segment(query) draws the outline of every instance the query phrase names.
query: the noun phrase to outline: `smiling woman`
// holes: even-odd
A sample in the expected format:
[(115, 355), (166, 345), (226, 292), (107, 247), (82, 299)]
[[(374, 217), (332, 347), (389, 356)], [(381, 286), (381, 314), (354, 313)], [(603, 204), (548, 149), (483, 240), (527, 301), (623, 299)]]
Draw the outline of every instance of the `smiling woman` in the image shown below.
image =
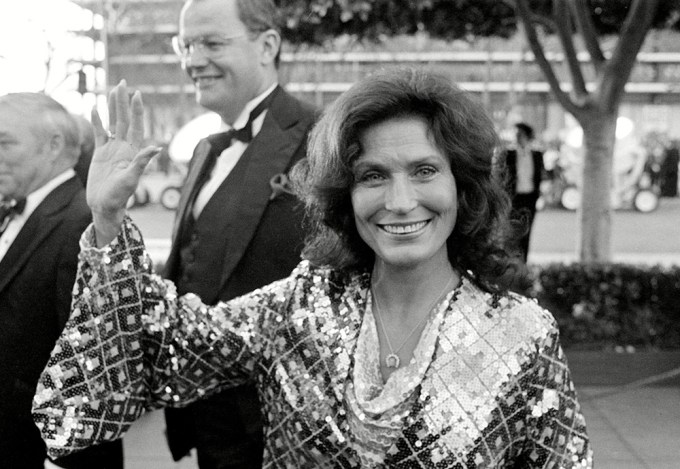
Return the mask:
[[(300, 187), (312, 216), (314, 234), (305, 254), (313, 261), (338, 268), (360, 267), (372, 269), (375, 261), (375, 251), (360, 234), (355, 220), (358, 211), (352, 198), (362, 195), (365, 189), (391, 188), (387, 195), (397, 195), (394, 201), (384, 200), (385, 205), (404, 202), (400, 198), (405, 194), (416, 211), (427, 210), (416, 203), (415, 188), (439, 187), (443, 175), (453, 177), (451, 184), (452, 209), (451, 232), (446, 237), (446, 253), (451, 264), (470, 273), (490, 290), (507, 268), (508, 255), (504, 248), (505, 238), (511, 235), (508, 220), (509, 200), (492, 168), (493, 154), (500, 143), (492, 123), (479, 104), (468, 95), (435, 75), (409, 77), (405, 76), (385, 78), (381, 75), (356, 85), (332, 104), (326, 118), (320, 121), (310, 139), (308, 166), (298, 167)], [(405, 164), (404, 158), (415, 158), (408, 164), (410, 173), (398, 170), (398, 163)], [(416, 88), (422, 81), (428, 85), (422, 90)], [(406, 219), (416, 220), (409, 209)], [(430, 158), (430, 164), (419, 159)]]
[(376, 269), (386, 268), (382, 264), (405, 267), (428, 263), (445, 265), (448, 261), (446, 241), (455, 226), (457, 207), (457, 190), (450, 163), (430, 138), (426, 122), (420, 118), (402, 117), (381, 122), (366, 130), (360, 138), (362, 154), (354, 163), (354, 176), (356, 183), (351, 192), (351, 200), (358, 234), (376, 255)]
[[(36, 392), (33, 415), (53, 456), (121, 436), (143, 411), (160, 406), (182, 406), (239, 383), (254, 382), (258, 386), (265, 423), (264, 467), (367, 467), (592, 468), (592, 456), (585, 424), (552, 316), (533, 301), (507, 291), (493, 279), (508, 263), (502, 241), (509, 209), (507, 194), (491, 168), (498, 140), (491, 122), (477, 103), (443, 77), (422, 70), (396, 69), (370, 75), (353, 86), (328, 108), (311, 134), (308, 158), (297, 165), (294, 177), (313, 227), (302, 261), (290, 276), (231, 301), (208, 307), (193, 293), (178, 297), (174, 285), (154, 274), (139, 229), (110, 202), (127, 199), (149, 154), (135, 152), (119, 138), (97, 150), (93, 164), (105, 174), (89, 202), (92, 207), (109, 207), (96, 213), (94, 227), (85, 231), (71, 319), (58, 342)], [(117, 129), (127, 129), (140, 140), (142, 103), (136, 93), (128, 116), (127, 90), (121, 85), (113, 91)]]

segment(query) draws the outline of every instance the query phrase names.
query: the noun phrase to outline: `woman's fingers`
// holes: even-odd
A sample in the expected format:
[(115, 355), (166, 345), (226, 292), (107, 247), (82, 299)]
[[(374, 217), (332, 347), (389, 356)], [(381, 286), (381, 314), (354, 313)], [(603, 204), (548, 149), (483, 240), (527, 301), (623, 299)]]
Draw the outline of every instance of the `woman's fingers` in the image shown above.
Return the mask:
[[(144, 139), (144, 110), (140, 91), (135, 91), (130, 101), (125, 80), (121, 80), (118, 85), (113, 88), (109, 94), (108, 106), (109, 110), (109, 129), (118, 139), (126, 141), (136, 149), (140, 148)], [(93, 124), (96, 120), (99, 124), (95, 129), (96, 145), (103, 145), (108, 140), (108, 136), (102, 125), (99, 116), (94, 116), (96, 112), (93, 109)]]
[(139, 151), (135, 156), (132, 163), (143, 171), (153, 157), (160, 153), (162, 149), (157, 146), (147, 146), (147, 147)]
[(108, 107), (108, 113), (109, 129), (111, 130), (115, 129), (117, 119), (116, 106), (116, 93), (117, 85), (109, 92), (107, 101)]
[(152, 158), (158, 154), (161, 150), (161, 147), (152, 146), (148, 146), (137, 153), (134, 157), (131, 163), (126, 170), (134, 174), (136, 179), (140, 179), (139, 178)]
[(129, 142), (136, 148), (140, 148), (143, 142), (144, 132), (144, 125), (143, 116), (144, 112), (141, 94), (139, 91), (135, 91), (131, 101), (131, 115), (130, 126), (128, 136)]
[(113, 123), (110, 124), (110, 128), (115, 128), (115, 135), (119, 138), (126, 139), (129, 125), (129, 98), (127, 92), (126, 80), (121, 80), (114, 90), (116, 91), (114, 95), (115, 99), (116, 116), (115, 127), (113, 127)]
[(91, 120), (94, 130), (95, 139), (95, 143), (96, 147), (100, 147), (104, 145), (107, 141), (107, 134), (104, 128), (100, 117), (97, 111), (96, 106), (92, 108), (91, 115)]

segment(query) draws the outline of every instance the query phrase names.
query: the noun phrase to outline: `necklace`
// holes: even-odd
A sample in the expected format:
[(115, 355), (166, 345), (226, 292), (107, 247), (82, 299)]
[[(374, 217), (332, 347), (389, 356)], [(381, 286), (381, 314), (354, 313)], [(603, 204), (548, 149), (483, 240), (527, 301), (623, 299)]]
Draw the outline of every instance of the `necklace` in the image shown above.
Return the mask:
[(386, 340), (388, 347), (390, 353), (385, 358), (385, 366), (388, 368), (399, 368), (400, 364), (400, 360), (398, 353), (429, 316), (434, 307), (450, 288), (455, 278), (451, 277), (440, 294), (436, 296), (433, 302), (428, 306), (427, 311), (415, 327), (411, 331), (398, 347), (394, 349), (387, 333), (383, 322), (377, 295), (373, 289), (371, 289), (375, 305), (376, 316)]

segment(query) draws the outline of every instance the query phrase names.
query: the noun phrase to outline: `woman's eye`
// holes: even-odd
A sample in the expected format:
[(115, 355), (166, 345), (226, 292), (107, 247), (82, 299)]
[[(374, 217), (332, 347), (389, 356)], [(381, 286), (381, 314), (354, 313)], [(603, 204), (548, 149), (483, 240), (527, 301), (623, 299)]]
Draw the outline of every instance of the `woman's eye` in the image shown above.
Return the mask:
[(377, 172), (373, 171), (371, 171), (360, 175), (358, 179), (359, 182), (373, 183), (381, 181), (383, 178), (381, 174)]
[(420, 177), (431, 177), (435, 175), (438, 172), (436, 168), (431, 166), (422, 166), (424, 167), (419, 167), (416, 172), (416, 174)]

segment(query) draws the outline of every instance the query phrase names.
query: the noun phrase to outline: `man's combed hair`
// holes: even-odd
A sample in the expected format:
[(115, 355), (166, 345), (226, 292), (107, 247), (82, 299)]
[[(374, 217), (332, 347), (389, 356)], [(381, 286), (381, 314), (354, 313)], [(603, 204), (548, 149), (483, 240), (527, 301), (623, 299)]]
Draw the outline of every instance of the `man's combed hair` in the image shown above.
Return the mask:
[(527, 138), (527, 139), (532, 140), (534, 139), (534, 131), (533, 127), (528, 124), (524, 122), (520, 122), (520, 123), (515, 124), (516, 129), (524, 134)]
[[(239, 20), (244, 24), (252, 40), (261, 33), (271, 29), (281, 35), (283, 28), (283, 20), (280, 8), (278, 8), (273, 0), (235, 0)], [(198, 3), (204, 0), (185, 0), (183, 8), (187, 8), (190, 4)], [(280, 63), (280, 49), (275, 56), (275, 66), (278, 67)]]
[(0, 104), (11, 107), (17, 116), (21, 114), (28, 116), (37, 135), (46, 137), (54, 131), (60, 132), (64, 139), (65, 149), (75, 162), (79, 154), (80, 132), (76, 120), (60, 103), (45, 94), (29, 92), (19, 92), (8, 94), (0, 97)]
[[(237, 0), (237, 6), (240, 20), (246, 27), (253, 36), (271, 29), (281, 34), (282, 30), (282, 20), (280, 11), (273, 0)], [(280, 49), (275, 58), (275, 64), (278, 68), (280, 61)]]
[(432, 140), (448, 159), (457, 184), (458, 212), (455, 227), (447, 242), (449, 256), (453, 265), (472, 274), (482, 285), (494, 290), (494, 280), (505, 272), (508, 264), (508, 255), (504, 248), (510, 207), (509, 198), (492, 167), (494, 154), (500, 143), (492, 122), (481, 106), (443, 76), (420, 69), (396, 68), (382, 71), (361, 80), (329, 106), (309, 136), (308, 158), (296, 166), (294, 173), (297, 188), (305, 202), (311, 231), (303, 255), (313, 263), (339, 269), (371, 269), (375, 254), (361, 238), (356, 228), (351, 201), (351, 193), (354, 183), (352, 166), (362, 152), (360, 141), (362, 133), (372, 126), (389, 119), (403, 117), (416, 117), (426, 120)]

